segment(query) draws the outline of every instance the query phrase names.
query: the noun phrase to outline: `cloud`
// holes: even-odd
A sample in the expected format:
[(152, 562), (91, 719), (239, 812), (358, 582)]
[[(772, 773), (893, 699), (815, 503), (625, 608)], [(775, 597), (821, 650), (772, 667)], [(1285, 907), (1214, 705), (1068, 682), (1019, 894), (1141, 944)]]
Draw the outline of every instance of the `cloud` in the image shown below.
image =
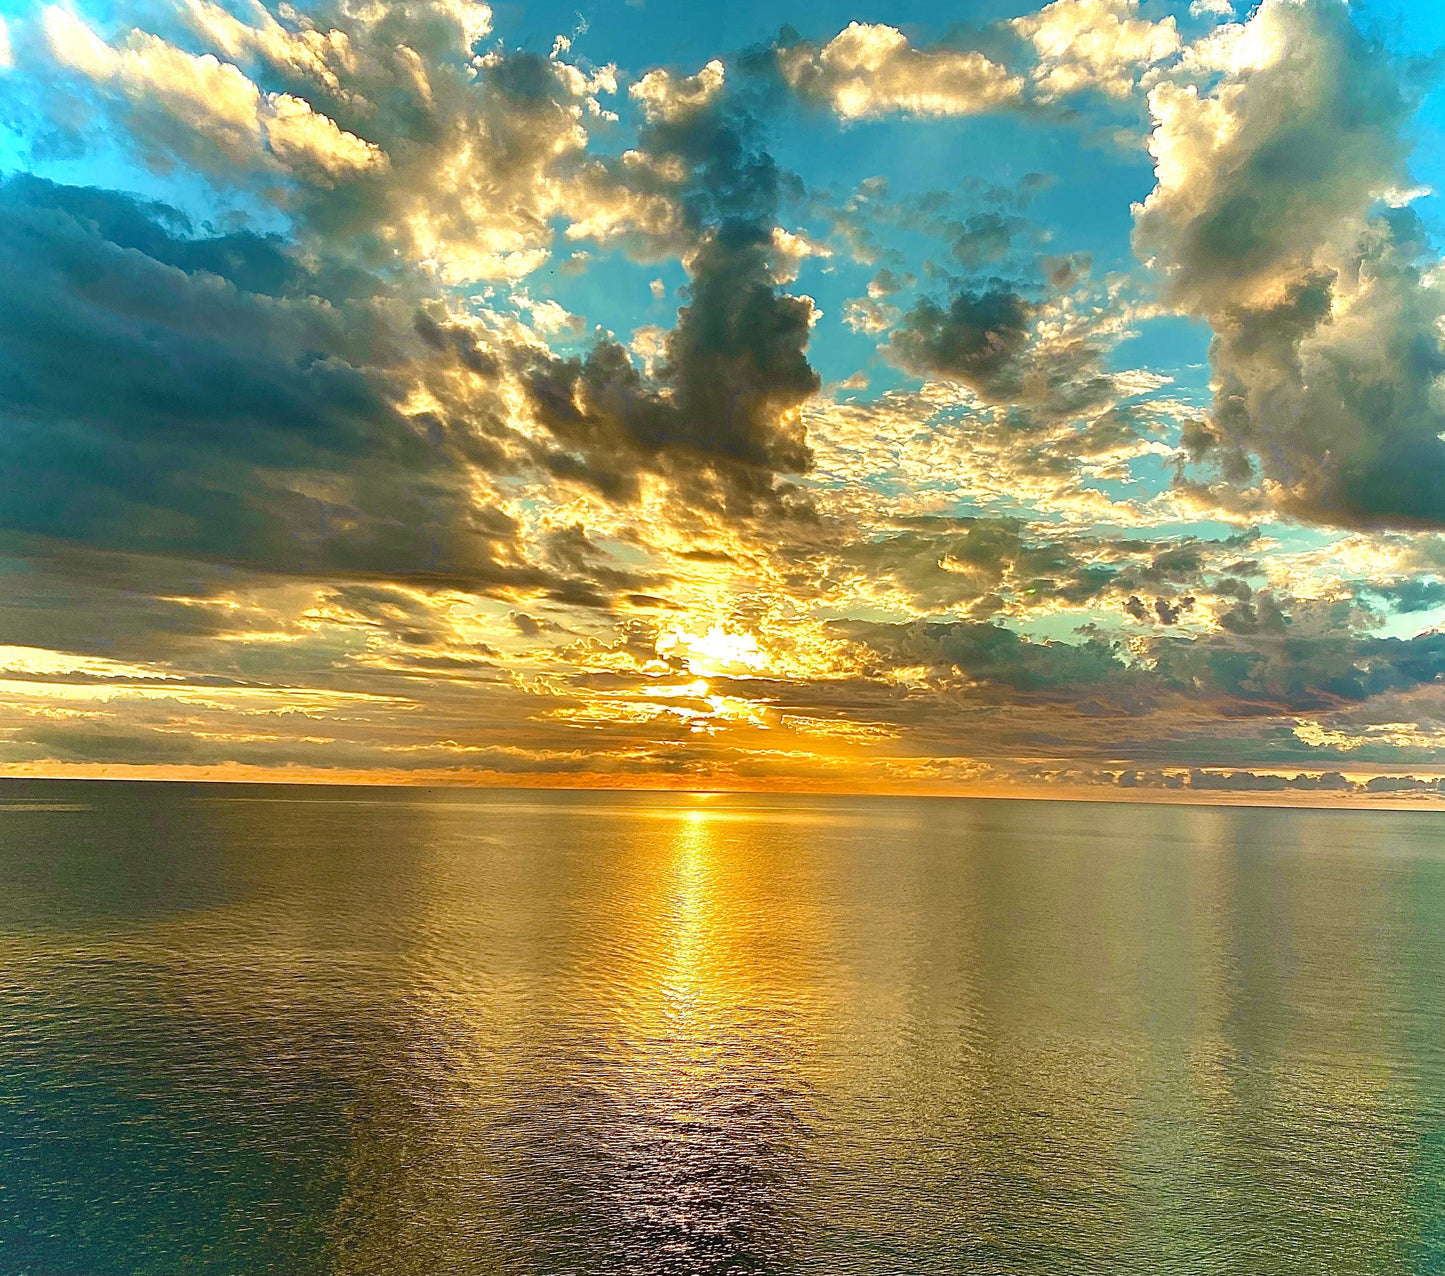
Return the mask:
[(802, 473), (812, 462), (799, 409), (822, 385), (806, 354), (816, 313), (811, 297), (784, 294), (777, 286), (813, 248), (776, 225), (788, 178), (757, 139), (760, 131), (747, 101), (722, 94), (720, 77), (702, 89), (687, 89), (685, 107), (676, 105), (673, 79), (649, 81), (650, 123), (641, 131), (631, 181), (659, 182), (683, 215), (674, 228), (689, 276), (688, 298), (672, 330), (661, 337), (651, 376), (638, 373), (623, 346), (607, 340), (584, 358), (561, 359), (532, 349), (520, 355), (532, 411), (566, 451), (553, 457), (554, 473), (583, 480), (613, 499), (636, 499), (641, 472), (665, 475), (699, 502), (743, 509), (776, 502), (773, 475)]
[(1343, 526), (1445, 526), (1445, 416), (1439, 380), (1445, 369), (1439, 327), (1445, 308), (1418, 220), (1407, 210), (1389, 207), (1409, 185), (1405, 128), (1412, 104), (1385, 53), (1355, 29), (1345, 7), (1328, 0), (1266, 0), (1247, 25), (1214, 38), (1200, 64), (1223, 72), (1213, 89), (1163, 82), (1150, 91), (1157, 186), (1136, 212), (1136, 248), (1159, 270), (1165, 297), (1174, 307), (1207, 320), (1213, 329), (1214, 413), (1187, 441), (1195, 458), (1212, 460), (1236, 484), (1248, 481), (1251, 457), (1261, 474), (1263, 499), (1285, 514)]
[[(984, 403), (975, 391), (953, 381), (929, 378), (918, 389), (889, 391), (870, 401), (816, 401), (805, 408), (809, 443), (816, 457), (808, 485), (817, 508), (870, 526), (908, 516), (942, 514), (961, 509), (1053, 518), (1075, 530), (1100, 522), (1143, 527), (1176, 516), (1174, 495), (1139, 497), (1102, 486), (1108, 480), (1132, 481), (1133, 466), (1173, 451), (1159, 439), (1160, 420), (1143, 405), (1122, 404), (1076, 415), (1049, 413), (1079, 397), (1066, 383), (1052, 390), (1047, 376), (1034, 379), (1042, 396), (1032, 406)], [(889, 493), (886, 509), (879, 511), (878, 491)]]
[(1240, 539), (1205, 540), (1174, 536), (1109, 537), (1016, 518), (896, 514), (865, 529), (839, 523), (832, 541), (816, 530), (794, 567), (810, 560), (823, 598), (840, 610), (900, 612), (937, 619), (946, 614), (1019, 623), (1072, 610), (1082, 619), (1118, 609), (1136, 622), (1169, 627), (1187, 622), (1199, 635), (1244, 618), (1235, 605), (1253, 600), (1254, 632), (1262, 612), (1274, 622), (1281, 614), (1268, 590), (1256, 599), (1249, 585), (1228, 574), (1240, 547)]
[(945, 307), (930, 298), (920, 299), (894, 330), (884, 351), (896, 363), (917, 375), (943, 378), (968, 387), (987, 403), (1018, 406), (1051, 418), (1074, 416), (1104, 406), (1114, 394), (1114, 382), (1101, 368), (1101, 350), (1089, 340), (1036, 324), (1040, 308), (1004, 286), (992, 284), (976, 290), (960, 289)]
[[(778, 64), (785, 81), (804, 99), (828, 104), (844, 120), (872, 119), (898, 112), (923, 117), (964, 116), (999, 110), (1023, 110), (1090, 90), (1121, 100), (1135, 92), (1142, 73), (1176, 56), (1182, 47), (1173, 16), (1154, 23), (1139, 16), (1137, 0), (1056, 0), (1040, 10), (979, 32), (980, 42), (1003, 52), (992, 57), (978, 48), (957, 47), (950, 41), (918, 49), (896, 27), (855, 21), (822, 47), (805, 41), (784, 44), (777, 50)], [(1014, 67), (995, 59), (1005, 56)]]
[(1445, 582), (1435, 579), (1403, 578), (1398, 580), (1379, 583), (1362, 583), (1361, 591), (1380, 597), (1398, 614), (1407, 614), (1432, 610), (1445, 605)]
[[(3, 411), (10, 460), (1, 475), (0, 523), (13, 532), (108, 549), (205, 559), (270, 571), (452, 579), (481, 589), (557, 587), (555, 577), (530, 563), (517, 543), (517, 524), (487, 492), (486, 473), (514, 466), (525, 456), (487, 400), (486, 379), (470, 372), (464, 386), (413, 325), (414, 303), (383, 298), (323, 300), (324, 283), (271, 239), (244, 234), (189, 237), (179, 213), (118, 195), (17, 177), (0, 187), (0, 367), (9, 387)], [(432, 410), (415, 410), (413, 395), (427, 384)]]
[(950, 248), (955, 259), (966, 269), (976, 269), (983, 264), (1000, 262), (1008, 255), (1016, 233), (1026, 225), (1022, 218), (1008, 216), (995, 210), (972, 214), (948, 228), (952, 231)]
[(1147, 606), (1139, 596), (1131, 594), (1124, 604), (1123, 609), (1132, 619), (1140, 622), (1157, 623), (1166, 627), (1177, 624), (1181, 616), (1194, 609), (1196, 599), (1191, 595), (1184, 595), (1175, 602), (1163, 597), (1154, 597), (1152, 607)]
[(892, 304), (864, 297), (851, 299), (844, 304), (843, 321), (852, 331), (876, 335), (887, 330), (901, 318), (903, 312)]
[(1093, 693), (1097, 687), (1120, 683), (1130, 675), (1113, 645), (1093, 638), (1078, 644), (1033, 641), (1004, 626), (988, 623), (943, 621), (905, 624), (882, 624), (867, 622), (840, 622), (838, 628), (896, 665), (917, 665), (948, 677), (960, 676), (982, 687), (1070, 700)]
[[(1340, 772), (1327, 772), (1319, 775), (1299, 774), (1292, 776), (1235, 771), (1231, 772), (1211, 772), (1194, 768), (1189, 774), (1189, 788), (1202, 791), (1253, 791), (1276, 792), (1289, 790), (1346, 792), (1355, 788)], [(1394, 787), (1397, 782), (1392, 778), (1389, 783), (1381, 784), (1378, 777), (1365, 786), (1368, 791), (1375, 792)]]
[(1032, 307), (1015, 293), (996, 287), (975, 293), (963, 291), (955, 295), (946, 310), (930, 299), (923, 299), (913, 308), (891, 341), (890, 350), (895, 360), (913, 372), (957, 380), (993, 399), (1008, 396), (999, 383), (1009, 376), (1029, 342)]
[(873, 118), (897, 111), (924, 116), (972, 115), (1018, 101), (1025, 82), (980, 52), (947, 48), (915, 49), (901, 32), (891, 26), (854, 22), (821, 48), (802, 42), (778, 50), (779, 65), (786, 82), (803, 97), (826, 103), (841, 117), (852, 120)]
[[(549, 256), (556, 218), (600, 226), (622, 218), (665, 220), (667, 209), (629, 206), (630, 193), (587, 155), (587, 123), (607, 116), (598, 98), (618, 88), (611, 67), (580, 70), (560, 44), (549, 57), (499, 47), (478, 55), (473, 47), (491, 27), (488, 6), (440, 0), (372, 7), (323, 6), (310, 15), (253, 5), (242, 19), (207, 0), (180, 0), (173, 12), (158, 15), (173, 39), (135, 29), (113, 46), (58, 6), (43, 11), (43, 39), (26, 42), (25, 67), (37, 81), (64, 70), (74, 92), (92, 98), (131, 146), (153, 167), (183, 165), (280, 207), (295, 220), (299, 231), (372, 265), (428, 266), (450, 283), (518, 277), (539, 267)], [(55, 126), (94, 146), (101, 137), (60, 94), (38, 95)], [(199, 41), (208, 51), (193, 53), (181, 46)]]
[[(525, 378), (535, 412), (562, 445), (583, 451), (593, 481), (608, 494), (636, 497), (634, 465), (671, 475), (688, 487), (687, 472), (696, 465), (710, 466), (730, 490), (764, 497), (770, 491), (772, 472), (799, 473), (812, 461), (797, 409), (821, 384), (805, 357), (813, 307), (808, 299), (779, 295), (768, 279), (770, 240), (751, 226), (727, 222), (703, 243), (692, 263), (691, 299), (663, 343), (663, 360), (654, 382), (646, 382), (621, 347), (612, 342), (595, 348), (585, 359), (535, 358)], [(571, 468), (559, 462), (558, 473), (565, 476)]]
[(1011, 27), (1033, 45), (1038, 61), (1031, 74), (1036, 93), (1045, 101), (1093, 88), (1113, 98), (1127, 98), (1136, 88), (1140, 72), (1177, 54), (1181, 46), (1173, 16), (1154, 23), (1139, 17), (1137, 0), (1055, 0), (1037, 12), (1012, 20)]
[(645, 117), (650, 122), (675, 122), (707, 107), (723, 90), (725, 78), (724, 64), (718, 59), (710, 60), (696, 75), (678, 76), (663, 68), (653, 69), (629, 87), (629, 95), (641, 104)]
[(972, 615), (986, 617), (1006, 609), (1025, 610), (1031, 601), (1046, 601), (1050, 605), (1081, 605), (1117, 589), (1118, 578), (1130, 579), (1107, 547), (1094, 539), (1061, 537), (1046, 527), (1031, 528), (1015, 518), (917, 518), (896, 520), (904, 526), (851, 542), (837, 549), (837, 564), (828, 574), (868, 589), (874, 601), (885, 601), (885, 583), (902, 594), (889, 600), (926, 614), (967, 607)]
[(194, 56), (154, 36), (136, 31), (125, 48), (114, 49), (71, 13), (54, 5), (42, 11), (42, 24), (55, 61), (87, 78), (121, 110), (131, 136), (207, 171), (230, 176), (236, 171), (278, 169), (326, 186), (388, 164), (387, 156), (375, 145), (338, 127), (336, 123), (290, 93), (264, 93), (237, 67), (208, 54)]

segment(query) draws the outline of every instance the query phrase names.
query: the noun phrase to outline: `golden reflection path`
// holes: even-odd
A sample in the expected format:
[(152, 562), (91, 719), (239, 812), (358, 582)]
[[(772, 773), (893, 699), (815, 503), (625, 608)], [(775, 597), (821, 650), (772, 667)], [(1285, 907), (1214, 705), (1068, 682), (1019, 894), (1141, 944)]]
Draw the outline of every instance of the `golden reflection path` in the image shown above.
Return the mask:
[(608, 1152), (617, 1172), (609, 1175), (608, 1213), (626, 1223), (639, 1251), (671, 1253), (684, 1265), (749, 1250), (776, 1255), (787, 1246), (779, 1210), (780, 1185), (801, 1173), (798, 1142), (805, 1125), (796, 1056), (804, 1041), (785, 979), (770, 976), (769, 926), (778, 919), (766, 865), (758, 864), (748, 824), (711, 809), (704, 800), (664, 819), (659, 839), (637, 846), (628, 865), (627, 957), (607, 1057), (612, 1105)]

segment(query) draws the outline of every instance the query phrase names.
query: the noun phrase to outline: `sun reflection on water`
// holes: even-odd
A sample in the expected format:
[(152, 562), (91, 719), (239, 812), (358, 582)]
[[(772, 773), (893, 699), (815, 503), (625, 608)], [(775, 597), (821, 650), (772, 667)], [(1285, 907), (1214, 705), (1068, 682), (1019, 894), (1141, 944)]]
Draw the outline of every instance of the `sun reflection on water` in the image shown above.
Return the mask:
[(696, 1012), (708, 982), (710, 962), (709, 924), (714, 892), (709, 853), (710, 830), (706, 811), (691, 809), (681, 818), (669, 868), (673, 922), (667, 959), (660, 987), (669, 1017), (681, 1030)]
[(634, 936), (647, 936), (631, 949), (631, 964), (623, 977), (630, 990), (614, 1046), (613, 1109), (607, 1132), (609, 1210), (628, 1225), (619, 1232), (642, 1254), (672, 1253), (683, 1271), (753, 1251), (778, 1253), (784, 1183), (796, 1170), (801, 1121), (797, 1079), (784, 1062), (794, 1026), (785, 1008), (768, 995), (756, 922), (759, 915), (745, 831), (705, 806), (705, 798), (667, 819), (664, 834), (636, 864), (642, 915), (631, 918)]

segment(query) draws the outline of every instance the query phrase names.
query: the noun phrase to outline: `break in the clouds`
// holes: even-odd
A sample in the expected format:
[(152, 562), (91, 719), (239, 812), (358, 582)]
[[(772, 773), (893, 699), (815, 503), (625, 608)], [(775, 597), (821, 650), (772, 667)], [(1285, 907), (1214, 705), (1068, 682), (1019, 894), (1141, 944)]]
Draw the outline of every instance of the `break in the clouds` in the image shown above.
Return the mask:
[(1435, 83), (1437, 34), (1421, 11), (1297, 0), (1242, 6), (1070, 0), (1003, 11), (941, 6), (896, 26), (885, 13), (740, 7), (719, 24), (682, 5), (497, 8), (464, 0), (299, 6), (189, 0), (106, 5), (7, 5), (0, 28), (0, 574), (0, 768), (29, 773), (1079, 793), (1312, 801), (1438, 799), (1445, 770), (1445, 400)]

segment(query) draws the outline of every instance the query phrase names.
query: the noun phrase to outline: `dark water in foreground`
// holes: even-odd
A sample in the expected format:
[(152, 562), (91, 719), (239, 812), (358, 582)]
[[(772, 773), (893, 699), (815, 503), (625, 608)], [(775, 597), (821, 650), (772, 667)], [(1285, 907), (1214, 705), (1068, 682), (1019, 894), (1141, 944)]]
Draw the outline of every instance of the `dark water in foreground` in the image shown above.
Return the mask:
[(1445, 1273), (1445, 818), (1433, 815), (986, 802), (14, 784), (0, 787), (0, 1270), (7, 1272), (391, 1272), (1228, 1273)]

